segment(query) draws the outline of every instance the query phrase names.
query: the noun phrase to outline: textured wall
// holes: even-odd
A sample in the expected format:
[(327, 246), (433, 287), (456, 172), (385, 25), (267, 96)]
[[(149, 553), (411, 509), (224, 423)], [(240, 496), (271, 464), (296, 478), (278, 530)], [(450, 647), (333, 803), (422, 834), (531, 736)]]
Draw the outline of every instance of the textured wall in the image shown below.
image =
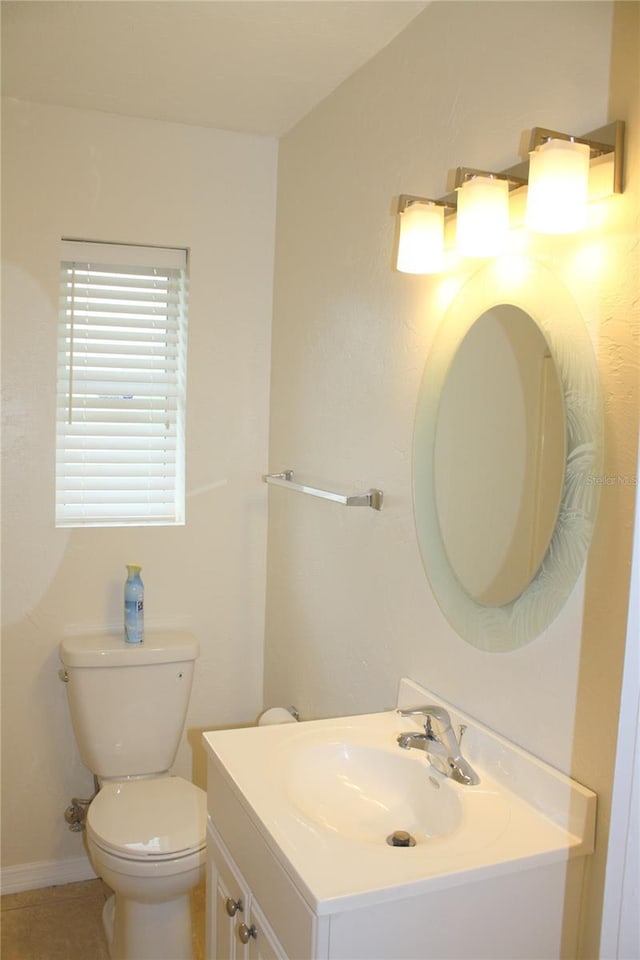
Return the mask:
[[(142, 563), (147, 626), (187, 626), (201, 644), (188, 720), (190, 731), (181, 748), (177, 768), (186, 777), (200, 770), (198, 729), (253, 720), (261, 707), (266, 537), (266, 491), (259, 478), (266, 461), (277, 144), (275, 140), (8, 101), (3, 106), (3, 421), (4, 443), (3, 504), (3, 865), (64, 860), (83, 856), (80, 835), (68, 833), (61, 815), (71, 796), (88, 796), (92, 779), (79, 761), (68, 717), (65, 689), (58, 679), (57, 639), (66, 630), (98, 629), (121, 623), (124, 562)], [(183, 528), (54, 529), (56, 338), (60, 236), (190, 247), (191, 251), (187, 436), (187, 522)]]
[[(306, 717), (377, 710), (394, 704), (398, 677), (409, 675), (600, 793), (598, 853), (592, 864), (586, 953), (597, 955), (597, 938), (628, 590), (634, 486), (619, 481), (603, 488), (599, 523), (585, 571), (556, 621), (534, 642), (512, 653), (488, 654), (466, 645), (447, 624), (424, 576), (414, 532), (411, 498), (411, 454), (413, 415), (424, 362), (447, 307), (477, 266), (461, 262), (440, 278), (406, 277), (391, 270), (395, 226), (391, 200), (401, 192), (438, 196), (447, 191), (447, 173), (460, 164), (498, 170), (518, 161), (533, 124), (580, 133), (619, 117), (631, 121), (637, 116), (637, 3), (432, 3), (413, 25), (307, 117), (281, 142), (273, 336), (270, 469), (292, 468), (311, 481), (354, 491), (376, 485), (386, 493), (384, 511), (350, 510), (276, 489), (270, 493), (266, 669), (266, 703), (295, 703)], [(549, 240), (520, 232), (512, 237), (515, 251), (553, 271), (580, 309), (597, 354), (603, 388), (606, 437), (605, 475), (633, 477), (638, 434), (637, 361), (633, 338), (637, 277), (638, 152), (636, 130), (630, 127), (626, 194), (592, 208), (589, 229), (577, 238)]]

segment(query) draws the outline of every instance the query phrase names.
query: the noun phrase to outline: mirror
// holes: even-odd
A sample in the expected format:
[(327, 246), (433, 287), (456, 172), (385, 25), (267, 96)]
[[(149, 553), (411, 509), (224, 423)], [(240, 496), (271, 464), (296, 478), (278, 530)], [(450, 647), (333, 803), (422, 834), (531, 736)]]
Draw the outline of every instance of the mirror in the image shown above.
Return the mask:
[(531, 641), (557, 617), (575, 584), (586, 557), (597, 510), (602, 430), (597, 370), (591, 342), (580, 312), (564, 286), (548, 269), (532, 260), (497, 260), (479, 270), (462, 287), (444, 315), (428, 356), (416, 408), (413, 456), (413, 490), (416, 531), (424, 567), (439, 607), (459, 635), (471, 644), (491, 652), (511, 650)]
[(561, 384), (548, 344), (535, 322), (526, 312), (512, 305), (498, 305), (477, 318), (458, 346), (443, 385), (436, 422), (434, 476), (437, 515), (446, 556), (464, 591), (481, 605), (502, 605), (516, 598), (536, 574), (555, 529), (562, 492), (566, 454), (564, 405)]

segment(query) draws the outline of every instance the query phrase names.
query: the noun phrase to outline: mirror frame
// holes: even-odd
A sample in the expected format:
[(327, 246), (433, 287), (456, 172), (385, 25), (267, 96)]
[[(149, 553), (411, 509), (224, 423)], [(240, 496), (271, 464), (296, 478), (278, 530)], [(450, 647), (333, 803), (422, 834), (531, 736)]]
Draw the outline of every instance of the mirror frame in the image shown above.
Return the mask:
[[(580, 311), (565, 287), (546, 267), (529, 258), (511, 257), (498, 259), (479, 269), (462, 287), (443, 317), (426, 361), (416, 409), (413, 449), (413, 501), (416, 530), (424, 568), (439, 606), (458, 634), (473, 646), (489, 652), (502, 652), (523, 646), (541, 633), (558, 615), (576, 583), (588, 550), (597, 513), (602, 455), (602, 418), (598, 371), (591, 341)], [(510, 303), (531, 316), (548, 343), (562, 387), (566, 422), (566, 467), (558, 519), (548, 548), (535, 576), (516, 599), (498, 608), (479, 604), (466, 594), (450, 565), (443, 544), (436, 509), (434, 463), (435, 436), (441, 390), (458, 347), (475, 321), (492, 307)]]

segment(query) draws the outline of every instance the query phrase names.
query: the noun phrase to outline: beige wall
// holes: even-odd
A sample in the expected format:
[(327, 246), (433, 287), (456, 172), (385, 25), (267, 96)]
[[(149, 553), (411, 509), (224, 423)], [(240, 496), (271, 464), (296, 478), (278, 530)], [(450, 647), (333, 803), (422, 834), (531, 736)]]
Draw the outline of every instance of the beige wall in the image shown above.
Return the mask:
[(265, 689), (267, 703), (295, 703), (305, 717), (368, 711), (394, 705), (398, 679), (406, 674), (596, 790), (600, 796), (598, 845), (588, 891), (585, 955), (596, 956), (628, 589), (634, 486), (617, 483), (603, 487), (600, 517), (587, 567), (557, 620), (536, 641), (512, 653), (488, 654), (466, 645), (447, 624), (424, 576), (414, 532), (411, 501), (411, 452), (414, 409), (424, 362), (447, 307), (477, 267), (461, 262), (442, 278), (409, 278), (391, 270), (395, 226), (391, 199), (401, 192), (438, 196), (447, 191), (447, 174), (459, 164), (499, 170), (522, 158), (522, 137), (534, 124), (581, 134), (617, 117), (630, 121), (626, 193), (592, 209), (589, 229), (579, 237), (548, 239), (517, 233), (513, 249), (551, 269), (579, 306), (597, 354), (603, 387), (606, 440), (604, 474), (634, 477), (638, 427), (637, 356), (634, 345), (638, 189), (637, 3), (441, 3), (431, 4), (401, 36), (350, 79), (282, 140), (280, 150), (272, 367), (270, 470), (292, 468), (309, 481), (355, 491), (379, 486), (385, 493), (384, 511), (349, 510), (274, 488), (270, 494)]
[[(3, 106), (3, 393), (4, 468), (3, 483), (3, 865), (57, 862), (83, 856), (80, 835), (69, 832), (61, 816), (71, 796), (89, 796), (92, 778), (79, 761), (69, 722), (64, 685), (58, 680), (57, 638), (66, 630), (100, 629), (121, 622), (125, 561), (142, 563), (147, 626), (185, 626), (194, 632), (201, 644), (188, 720), (189, 733), (180, 750), (176, 771), (188, 776), (200, 767), (197, 728), (252, 721), (261, 708), (266, 546), (266, 489), (259, 479), (266, 465), (277, 143), (270, 139), (9, 101)], [(187, 441), (187, 521), (184, 527), (56, 530), (53, 525), (54, 489), (57, 289), (60, 236), (191, 248)]]

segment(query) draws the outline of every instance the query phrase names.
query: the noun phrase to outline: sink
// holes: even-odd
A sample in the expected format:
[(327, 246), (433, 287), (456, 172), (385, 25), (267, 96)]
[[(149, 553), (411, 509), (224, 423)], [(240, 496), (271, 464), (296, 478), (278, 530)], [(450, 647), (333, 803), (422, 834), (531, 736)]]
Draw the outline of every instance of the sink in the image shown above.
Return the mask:
[(299, 751), (290, 763), (286, 776), (286, 790), (291, 801), (302, 815), (326, 829), (363, 842), (378, 843), (396, 830), (408, 831), (417, 842), (449, 834), (460, 827), (462, 816), (462, 805), (459, 796), (445, 783), (428, 774), (425, 765), (411, 762), (399, 752), (394, 754), (375, 748), (342, 742), (302, 746), (298, 740)]
[[(449, 779), (431, 767), (423, 750), (401, 750), (396, 739), (399, 733), (421, 728), (419, 719), (400, 717), (397, 711), (261, 727), (209, 732), (203, 736), (210, 761), (210, 813), (223, 837), (236, 837), (241, 847), (248, 846), (247, 835), (260, 836), (317, 915), (334, 909), (339, 902), (345, 909), (454, 886), (585, 855), (593, 851), (596, 797), (593, 793), (411, 681), (402, 680), (397, 705), (403, 709), (427, 702), (439, 704), (449, 711), (455, 729), (467, 726), (461, 751), (481, 778), (477, 785), (464, 785)], [(410, 834), (416, 845), (391, 847), (386, 839), (397, 830)]]
[(423, 753), (402, 751), (396, 746), (371, 746), (357, 741), (352, 727), (332, 730), (332, 741), (327, 743), (324, 734), (314, 730), (301, 734), (292, 742), (285, 768), (284, 783), (287, 799), (302, 817), (323, 829), (351, 841), (379, 845), (397, 831), (408, 832), (416, 845), (429, 844), (432, 851), (437, 851), (439, 839), (456, 836), (456, 844), (467, 851), (492, 842), (509, 821), (509, 807), (499, 790), (480, 786), (461, 788), (430, 768)]

